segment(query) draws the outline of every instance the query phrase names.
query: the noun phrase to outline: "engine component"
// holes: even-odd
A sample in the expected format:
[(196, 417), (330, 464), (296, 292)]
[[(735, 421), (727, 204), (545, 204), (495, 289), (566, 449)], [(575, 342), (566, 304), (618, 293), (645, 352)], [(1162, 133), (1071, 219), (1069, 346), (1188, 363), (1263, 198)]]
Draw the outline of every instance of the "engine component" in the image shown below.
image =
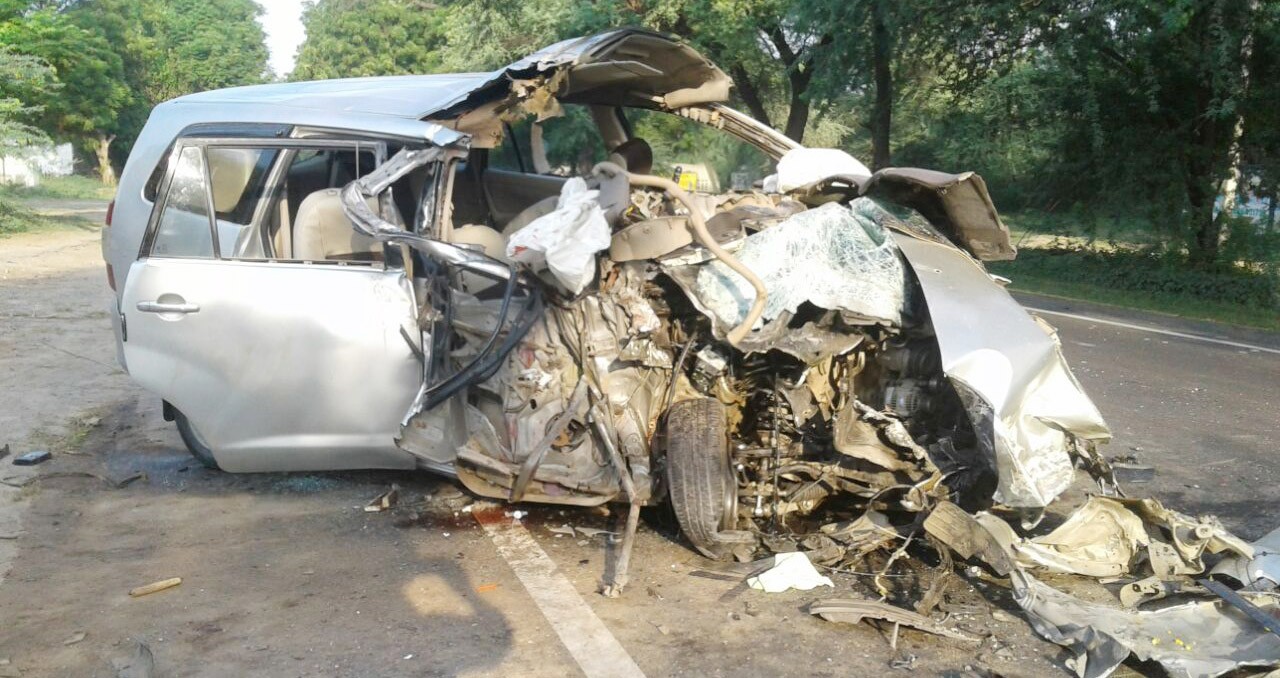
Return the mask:
[(711, 392), (715, 381), (725, 374), (728, 368), (728, 358), (713, 345), (707, 345), (696, 353), (693, 367), (692, 380), (695, 386), (705, 392)]
[(883, 408), (905, 419), (910, 419), (915, 415), (929, 409), (932, 404), (931, 392), (936, 382), (908, 378), (888, 382), (884, 387)]

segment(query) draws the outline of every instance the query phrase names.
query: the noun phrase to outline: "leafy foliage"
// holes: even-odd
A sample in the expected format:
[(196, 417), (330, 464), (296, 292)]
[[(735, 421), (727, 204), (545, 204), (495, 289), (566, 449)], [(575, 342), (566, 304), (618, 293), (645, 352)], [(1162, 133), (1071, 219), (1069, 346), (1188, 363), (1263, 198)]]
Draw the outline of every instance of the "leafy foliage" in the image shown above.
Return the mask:
[(444, 16), (430, 4), (421, 0), (324, 0), (305, 4), (303, 19), (308, 38), (299, 51), (295, 68), (290, 77), (293, 81), (365, 76), (440, 72), (444, 59)]
[(104, 181), (113, 181), (112, 142), (122, 136), (127, 143), (116, 147), (116, 161), (121, 160), (152, 107), (159, 102), (190, 92), (261, 81), (266, 75), (266, 50), (262, 28), (256, 21), (262, 9), (252, 0), (73, 0), (67, 2), (0, 0), (0, 49), (48, 66), (51, 78), (0, 81), (0, 91), (23, 104), (4, 115), (61, 140), (69, 140), (95, 155)]
[(1016, 278), (1021, 275), (1072, 283), (1084, 283), (1109, 289), (1154, 293), (1176, 297), (1184, 297), (1230, 303), (1259, 310), (1273, 311), (1280, 310), (1280, 279), (1258, 267), (1237, 267), (1212, 271), (1189, 270), (1180, 258), (1152, 248), (1125, 248), (1103, 249), (1063, 243), (1055, 246), (1021, 250), (1015, 262), (990, 265), (993, 271)]
[(47, 137), (42, 131), (25, 121), (29, 117), (39, 112), (39, 107), (25, 103), (32, 93), (53, 90), (56, 85), (52, 69), (38, 58), (13, 52), (8, 46), (0, 44), (0, 155), (6, 155), (18, 149), (47, 142)]

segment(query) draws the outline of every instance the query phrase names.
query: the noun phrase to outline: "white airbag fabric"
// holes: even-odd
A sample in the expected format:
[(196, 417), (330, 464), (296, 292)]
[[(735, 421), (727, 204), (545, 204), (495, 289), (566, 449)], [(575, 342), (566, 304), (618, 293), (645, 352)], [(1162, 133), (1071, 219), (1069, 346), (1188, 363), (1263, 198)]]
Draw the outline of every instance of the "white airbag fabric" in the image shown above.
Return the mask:
[(581, 292), (595, 276), (596, 253), (609, 247), (611, 240), (611, 232), (603, 211), (597, 200), (599, 190), (589, 190), (583, 178), (575, 177), (565, 181), (555, 210), (532, 221), (528, 225), (511, 235), (506, 250), (507, 257), (513, 261), (525, 263), (536, 269), (546, 267), (564, 288), (575, 295)]

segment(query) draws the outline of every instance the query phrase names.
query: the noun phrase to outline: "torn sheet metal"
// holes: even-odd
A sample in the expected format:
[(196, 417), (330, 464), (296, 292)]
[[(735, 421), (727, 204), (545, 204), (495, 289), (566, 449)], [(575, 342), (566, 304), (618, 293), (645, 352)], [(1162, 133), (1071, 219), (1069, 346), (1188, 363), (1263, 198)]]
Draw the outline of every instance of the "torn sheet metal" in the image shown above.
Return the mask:
[[(553, 44), (493, 72), (468, 91), (424, 114), (432, 119), (443, 121), (485, 103), (501, 99), (511, 92), (512, 82), (539, 77), (553, 77), (558, 73), (567, 74), (556, 96), (579, 103), (605, 103), (616, 106), (621, 104), (676, 109), (699, 104), (727, 101), (732, 81), (721, 69), (687, 45), (675, 38), (639, 28), (623, 28), (590, 36), (572, 38)], [(595, 98), (589, 95), (594, 91), (600, 92)]]
[(965, 172), (958, 175), (918, 168), (888, 168), (875, 173), (866, 183), (862, 193), (872, 196), (882, 196), (891, 201), (918, 210), (928, 220), (947, 232), (950, 239), (983, 261), (1012, 260), (1016, 255), (1007, 227), (1002, 222), (987, 190), (984, 180), (974, 172)]
[(863, 515), (855, 520), (824, 524), (820, 528), (821, 535), (839, 544), (847, 559), (860, 559), (872, 551), (889, 546), (903, 538), (894, 527), (885, 514), (870, 508)]
[(923, 615), (882, 602), (877, 601), (853, 599), (824, 599), (816, 601), (809, 606), (808, 611), (828, 621), (856, 624), (865, 619), (874, 619), (910, 627), (921, 631), (954, 639), (979, 643), (981, 639), (947, 627)]
[(991, 443), (999, 478), (995, 500), (1013, 507), (1044, 508), (1070, 485), (1075, 474), (1068, 450), (1068, 434), (1087, 440), (1104, 441), (1110, 438), (1109, 428), (1068, 368), (1055, 335), (1049, 334), (969, 256), (952, 247), (896, 233), (891, 234), (914, 271), (927, 301), (945, 372), (963, 397), (970, 392), (991, 409), (985, 416), (979, 407), (969, 413), (980, 440)]
[(1006, 576), (1015, 569), (1012, 545), (1018, 538), (1006, 523), (988, 514), (971, 515), (952, 502), (940, 501), (922, 524), (925, 531), (966, 559), (976, 556), (991, 567), (999, 575)]
[(1232, 554), (1220, 561), (1210, 572), (1215, 575), (1227, 575), (1239, 581), (1242, 585), (1260, 590), (1269, 590), (1280, 586), (1280, 527), (1250, 545), (1254, 550), (1253, 558), (1240, 554)]
[[(848, 311), (872, 322), (899, 324), (905, 296), (904, 270), (895, 245), (874, 221), (858, 217), (847, 207), (832, 203), (794, 215), (782, 223), (750, 236), (735, 254), (739, 261), (761, 278), (769, 292), (762, 319), (769, 321), (787, 312), (794, 313), (805, 301), (824, 309)], [(696, 279), (686, 288), (720, 327), (735, 327), (745, 318), (756, 296), (753, 287), (742, 277), (718, 260), (696, 268)], [(673, 271), (673, 276), (684, 285), (690, 276)]]
[(1116, 576), (1127, 573), (1141, 551), (1150, 542), (1141, 519), (1118, 502), (1105, 498), (1093, 496), (1060, 526), (1049, 534), (1015, 543), (1014, 549), (1020, 564), (1053, 572), (1078, 574), (1094, 577)]
[(1186, 574), (1198, 574), (1204, 571), (1203, 553), (1231, 553), (1248, 559), (1254, 556), (1254, 548), (1225, 529), (1217, 518), (1210, 516), (1192, 517), (1166, 508), (1157, 500), (1149, 498), (1137, 499), (1116, 499), (1149, 524), (1159, 527), (1147, 530), (1151, 540), (1148, 550), (1148, 557), (1155, 575), (1165, 578)]
[[(1190, 678), (1208, 678), (1226, 673), (1240, 667), (1280, 667), (1280, 637), (1266, 630), (1243, 612), (1219, 600), (1193, 602), (1151, 611), (1129, 611), (1081, 600), (1040, 582), (1023, 571), (1012, 574), (1015, 601), (1025, 610), (1033, 627), (1044, 637), (1076, 653), (1073, 668), (1081, 678), (1105, 678), (1132, 653), (1140, 659), (1158, 661), (1171, 676)], [(1250, 602), (1273, 614), (1280, 609), (1280, 603), (1273, 596), (1244, 594)]]

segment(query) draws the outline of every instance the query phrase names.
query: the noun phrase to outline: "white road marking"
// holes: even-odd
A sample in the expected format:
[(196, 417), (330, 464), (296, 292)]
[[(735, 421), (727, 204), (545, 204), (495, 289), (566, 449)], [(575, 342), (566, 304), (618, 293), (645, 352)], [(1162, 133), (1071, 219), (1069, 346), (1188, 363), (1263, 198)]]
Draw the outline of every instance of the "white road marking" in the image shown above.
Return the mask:
[(599, 618), (594, 613), (521, 523), (505, 516), (501, 510), (474, 512), (475, 517), (528, 592), (563, 644), (588, 678), (646, 678), (640, 668)]
[(1204, 342), (1244, 349), (1280, 355), (1280, 349), (1271, 348), (1198, 335), (1103, 319), (1087, 316), (1030, 307), (1026, 307), (1027, 311), (1064, 317), (1127, 329)]

